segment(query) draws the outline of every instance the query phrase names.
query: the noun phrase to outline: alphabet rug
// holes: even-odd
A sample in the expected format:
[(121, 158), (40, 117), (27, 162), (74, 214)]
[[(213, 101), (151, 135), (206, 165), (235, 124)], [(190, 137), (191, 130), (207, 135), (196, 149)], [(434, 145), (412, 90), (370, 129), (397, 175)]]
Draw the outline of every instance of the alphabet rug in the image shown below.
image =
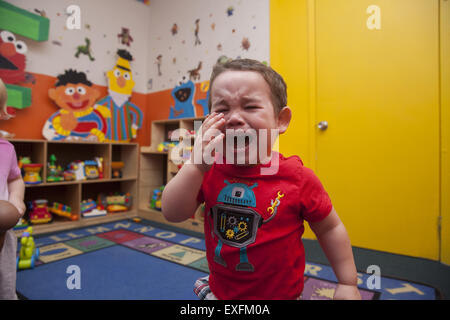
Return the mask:
[[(187, 300), (198, 299), (193, 290), (193, 284), (199, 278), (208, 274), (208, 266), (206, 258), (204, 239), (177, 231), (162, 229), (145, 220), (138, 222), (131, 220), (120, 221), (50, 234), (35, 236), (35, 243), (40, 251), (39, 258), (34, 269), (18, 270), (17, 275), (17, 291), (20, 298), (27, 299), (74, 300), (123, 299)], [(440, 292), (433, 287), (408, 281), (380, 276), (375, 273), (369, 274), (360, 272), (358, 276), (358, 285), (362, 298), (366, 300), (382, 299), (431, 300), (440, 299)], [(330, 266), (307, 262), (304, 275), (304, 288), (301, 299), (306, 300), (323, 300), (332, 299), (336, 286), (336, 279)]]

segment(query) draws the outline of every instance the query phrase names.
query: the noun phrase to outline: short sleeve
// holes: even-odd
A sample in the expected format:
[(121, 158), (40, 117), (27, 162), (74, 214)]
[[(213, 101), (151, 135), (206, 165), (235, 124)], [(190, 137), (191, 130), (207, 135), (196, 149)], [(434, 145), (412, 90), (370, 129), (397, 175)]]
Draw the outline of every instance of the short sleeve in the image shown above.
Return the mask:
[(202, 187), (201, 187), (197, 195), (197, 199), (196, 197), (198, 203), (202, 203), (204, 202), (204, 198), (203, 191)]
[(309, 222), (317, 222), (327, 217), (332, 209), (332, 204), (330, 199), (321, 182), (311, 169), (304, 167), (301, 168), (300, 183), (300, 195), (303, 219)]
[(13, 146), (11, 148), (10, 165), (10, 169), (7, 181), (15, 180), (21, 176), (21, 171), (19, 167), (18, 168), (18, 163), (16, 153)]

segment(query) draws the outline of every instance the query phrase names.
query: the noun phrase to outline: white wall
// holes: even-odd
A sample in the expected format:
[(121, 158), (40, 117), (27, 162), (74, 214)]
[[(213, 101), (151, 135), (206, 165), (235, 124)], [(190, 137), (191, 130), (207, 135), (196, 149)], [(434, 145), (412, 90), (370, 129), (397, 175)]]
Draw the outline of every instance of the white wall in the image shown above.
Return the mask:
[[(223, 55), (233, 58), (239, 57), (256, 59), (269, 62), (270, 49), (269, 28), (269, 0), (151, 0), (150, 9), (151, 22), (148, 34), (148, 50), (149, 54), (148, 71), (149, 91), (158, 91), (174, 87), (184, 76), (188, 77), (188, 71), (197, 67), (200, 60), (203, 62), (200, 81), (209, 80), (212, 67), (219, 57)], [(195, 19), (200, 19), (199, 38), (202, 45), (195, 45)], [(156, 60), (158, 55), (162, 55), (161, 76), (158, 75)], [(250, 45), (248, 50), (243, 49), (241, 44), (244, 37), (249, 39)], [(177, 35), (172, 35), (171, 30), (175, 22), (179, 26)], [(233, 14), (229, 16), (226, 11), (230, 7), (234, 7)], [(220, 43), (222, 47), (221, 52), (217, 47)], [(215, 29), (211, 28), (214, 23)]]
[[(18, 36), (28, 47), (26, 71), (54, 76), (64, 73), (65, 69), (72, 68), (86, 73), (89, 80), (100, 85), (107, 85), (104, 73), (112, 68), (116, 60), (116, 50), (122, 48), (127, 49), (133, 55), (132, 70), (136, 85), (134, 91), (142, 93), (153, 92), (173, 88), (184, 76), (188, 78), (188, 71), (197, 67), (200, 60), (203, 64), (198, 82), (208, 80), (213, 65), (222, 54), (231, 58), (246, 57), (269, 62), (269, 0), (151, 0), (148, 6), (136, 0), (8, 0), (6, 1), (31, 12), (35, 9), (44, 10), (50, 21), (50, 33), (48, 42), (38, 42)], [(65, 12), (67, 7), (75, 4), (81, 8), (81, 30), (69, 30), (65, 27), (68, 17)], [(84, 37), (90, 38), (92, 51), (95, 61), (90, 61), (87, 56), (81, 55), (78, 59), (74, 57), (77, 46), (84, 45)], [(129, 28), (134, 41), (129, 48), (121, 43), (116, 34), (121, 33), (122, 27)], [(202, 45), (194, 46), (195, 19), (200, 19), (199, 38)], [(156, 61), (157, 55), (162, 55), (161, 76), (158, 75)], [(241, 46), (243, 38), (248, 38), (250, 46), (247, 51)], [(172, 35), (171, 30), (174, 23), (178, 24), (178, 34)], [(229, 16), (226, 11), (230, 7), (234, 7), (233, 14)], [(220, 43), (222, 50), (216, 48)]]
[[(104, 73), (112, 68), (115, 63), (117, 50), (121, 48), (128, 49), (134, 58), (132, 65), (133, 77), (136, 83), (134, 90), (142, 93), (146, 92), (147, 37), (146, 32), (149, 28), (151, 7), (134, 0), (6, 0), (11, 4), (34, 13), (34, 9), (44, 10), (50, 21), (49, 41), (39, 42), (18, 36), (21, 40), (25, 41), (28, 47), (26, 71), (54, 76), (64, 73), (65, 69), (73, 68), (79, 71), (85, 72), (90, 81), (100, 85), (108, 85)], [(69, 30), (65, 27), (67, 18), (66, 8), (71, 5), (78, 5), (81, 10), (81, 30)], [(90, 38), (93, 58), (96, 60), (91, 62), (87, 56), (80, 55), (78, 59), (74, 57), (77, 46), (84, 45), (85, 37)], [(134, 40), (129, 47), (121, 44), (117, 34), (121, 33), (121, 27), (128, 27)], [(61, 45), (54, 44), (54, 41), (58, 41)]]

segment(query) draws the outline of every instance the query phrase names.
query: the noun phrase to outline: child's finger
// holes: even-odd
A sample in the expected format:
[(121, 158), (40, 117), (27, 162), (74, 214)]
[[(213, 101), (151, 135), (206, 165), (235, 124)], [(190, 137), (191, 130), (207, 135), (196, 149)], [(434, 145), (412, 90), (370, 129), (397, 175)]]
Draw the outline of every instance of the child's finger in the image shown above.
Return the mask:
[(225, 135), (222, 133), (215, 137), (205, 146), (203, 156), (214, 155), (215, 152), (214, 151), (219, 144), (223, 141)]
[(214, 113), (211, 117), (211, 118), (205, 120), (205, 122), (203, 123), (201, 128), (203, 132), (205, 132), (210, 128), (218, 121), (223, 118), (223, 114), (219, 113)]

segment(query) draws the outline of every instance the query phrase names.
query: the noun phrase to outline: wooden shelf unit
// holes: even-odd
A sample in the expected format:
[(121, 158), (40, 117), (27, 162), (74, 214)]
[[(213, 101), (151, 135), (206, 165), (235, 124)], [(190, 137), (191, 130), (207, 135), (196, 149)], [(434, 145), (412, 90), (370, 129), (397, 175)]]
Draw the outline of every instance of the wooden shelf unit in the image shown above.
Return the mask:
[(196, 118), (174, 119), (153, 121), (151, 127), (151, 145), (146, 147), (141, 147), (140, 152), (139, 196), (139, 216), (149, 220), (174, 226), (188, 230), (203, 233), (203, 217), (201, 208), (199, 208), (192, 218), (180, 223), (171, 223), (166, 220), (160, 211), (152, 209), (148, 206), (154, 190), (166, 184), (175, 176), (177, 169), (170, 160), (170, 149), (167, 153), (158, 151), (158, 144), (169, 140), (168, 133), (179, 128), (190, 130), (194, 130), (195, 121), (203, 121), (205, 117)]
[[(60, 142), (41, 140), (9, 139), (15, 148), (17, 157), (26, 156), (30, 157), (32, 163), (38, 163), (43, 165), (41, 172), (42, 183), (33, 185), (26, 185), (25, 196), (25, 201), (40, 199), (46, 199), (50, 207), (54, 201), (70, 206), (73, 212), (80, 217), (76, 222), (54, 215), (53, 222), (48, 224), (33, 225), (34, 234), (38, 234), (70, 229), (137, 216), (139, 203), (138, 196), (138, 162), (139, 148), (137, 143), (113, 143), (77, 142)], [(92, 160), (96, 157), (103, 157), (103, 171), (104, 177), (100, 179), (53, 182), (47, 182), (48, 170), (47, 165), (52, 154), (56, 156), (56, 164), (64, 168), (72, 161), (81, 160)], [(80, 213), (81, 209), (81, 201), (90, 198), (97, 200), (98, 193), (104, 193), (115, 192), (121, 192), (130, 193), (132, 197), (132, 206), (129, 211), (118, 213), (109, 213), (105, 216), (87, 218), (83, 218)], [(122, 169), (122, 178), (112, 178), (111, 167), (111, 161), (123, 161), (125, 165)], [(19, 229), (18, 234), (22, 233)]]

